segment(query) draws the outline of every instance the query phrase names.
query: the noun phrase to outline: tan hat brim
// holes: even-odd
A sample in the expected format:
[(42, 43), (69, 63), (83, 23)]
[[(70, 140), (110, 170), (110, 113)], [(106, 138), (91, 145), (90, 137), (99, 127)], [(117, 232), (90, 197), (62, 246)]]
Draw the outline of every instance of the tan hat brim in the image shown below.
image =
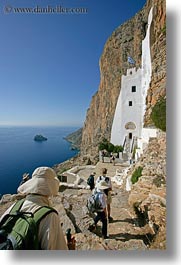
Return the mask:
[(32, 178), (23, 184), (18, 188), (18, 192), (25, 194), (38, 194), (48, 196), (53, 196), (57, 195), (57, 194), (59, 190), (59, 181), (58, 179), (48, 180), (50, 179), (40, 178)]

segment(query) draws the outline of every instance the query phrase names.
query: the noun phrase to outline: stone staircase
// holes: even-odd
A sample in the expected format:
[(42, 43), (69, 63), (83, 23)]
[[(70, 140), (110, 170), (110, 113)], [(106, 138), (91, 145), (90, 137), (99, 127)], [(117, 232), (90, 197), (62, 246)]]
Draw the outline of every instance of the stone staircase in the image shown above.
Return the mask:
[(137, 137), (134, 136), (133, 139), (129, 139), (129, 138), (127, 135), (125, 138), (124, 144), (123, 148), (124, 146), (123, 159), (124, 161), (128, 160), (128, 162), (130, 158), (132, 158), (134, 150), (134, 149), (137, 145)]

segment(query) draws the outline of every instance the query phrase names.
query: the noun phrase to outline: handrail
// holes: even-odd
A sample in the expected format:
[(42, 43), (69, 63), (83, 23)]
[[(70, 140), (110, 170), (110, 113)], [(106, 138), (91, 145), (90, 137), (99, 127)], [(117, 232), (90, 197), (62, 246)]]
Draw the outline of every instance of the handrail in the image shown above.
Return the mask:
[(126, 140), (126, 135), (124, 140), (123, 147), (123, 151), (125, 146)]
[(133, 139), (131, 149), (131, 154), (133, 152), (134, 144), (135, 137), (133, 137)]

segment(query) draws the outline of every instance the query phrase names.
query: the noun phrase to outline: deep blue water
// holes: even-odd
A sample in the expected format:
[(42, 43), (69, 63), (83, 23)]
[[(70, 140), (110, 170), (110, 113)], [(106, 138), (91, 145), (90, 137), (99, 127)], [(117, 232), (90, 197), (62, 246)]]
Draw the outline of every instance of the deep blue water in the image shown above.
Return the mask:
[[(74, 127), (28, 127), (5, 127), (1, 126), (0, 129), (0, 194), (2, 195), (8, 193), (16, 193), (19, 184), (22, 178), (22, 174), (26, 172), (32, 174), (35, 168), (41, 166), (52, 166), (56, 164), (60, 163), (76, 155), (78, 151), (70, 149), (70, 144), (62, 138), (78, 129)], [(33, 139), (36, 134), (41, 134), (49, 139), (43, 142), (37, 142), (33, 140)]]

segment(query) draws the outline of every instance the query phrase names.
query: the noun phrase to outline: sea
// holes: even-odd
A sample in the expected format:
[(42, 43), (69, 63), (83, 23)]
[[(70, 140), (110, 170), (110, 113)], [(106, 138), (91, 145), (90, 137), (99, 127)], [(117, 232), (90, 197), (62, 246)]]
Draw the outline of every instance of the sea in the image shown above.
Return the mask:
[[(17, 189), (24, 173), (28, 173), (31, 175), (36, 168), (40, 166), (47, 166), (51, 167), (68, 159), (78, 154), (78, 150), (71, 150), (71, 144), (63, 138), (78, 129), (77, 127), (36, 127), (4, 126), (0, 126), (0, 197), (4, 194), (12, 194), (17, 193)], [(49, 140), (40, 142), (34, 141), (34, 135), (40, 134), (46, 137)]]

